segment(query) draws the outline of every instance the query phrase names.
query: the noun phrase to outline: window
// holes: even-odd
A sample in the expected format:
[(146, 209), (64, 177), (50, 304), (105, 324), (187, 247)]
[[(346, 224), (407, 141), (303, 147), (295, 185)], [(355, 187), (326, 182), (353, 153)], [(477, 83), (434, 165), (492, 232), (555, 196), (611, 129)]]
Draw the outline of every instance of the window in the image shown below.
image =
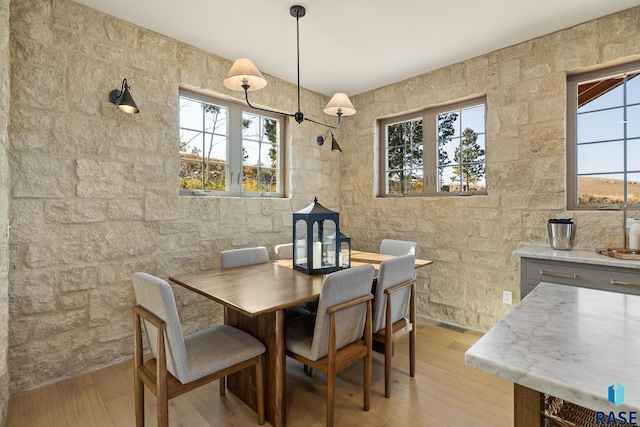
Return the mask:
[(249, 108), (238, 104), (230, 103), (183, 91), (180, 91), (180, 136), (179, 143), (180, 163), (179, 178), (181, 195), (267, 196), (282, 197), (282, 120), (280, 116), (265, 113), (257, 114)]
[(567, 79), (567, 209), (595, 209), (624, 204), (635, 205), (640, 204), (640, 76), (640, 61), (603, 70), (572, 76)]
[(381, 161), (380, 170), (385, 172), (381, 175), (380, 194), (386, 196), (415, 196), (487, 194), (486, 181), (485, 99), (483, 98), (425, 110), (419, 112), (381, 121)]

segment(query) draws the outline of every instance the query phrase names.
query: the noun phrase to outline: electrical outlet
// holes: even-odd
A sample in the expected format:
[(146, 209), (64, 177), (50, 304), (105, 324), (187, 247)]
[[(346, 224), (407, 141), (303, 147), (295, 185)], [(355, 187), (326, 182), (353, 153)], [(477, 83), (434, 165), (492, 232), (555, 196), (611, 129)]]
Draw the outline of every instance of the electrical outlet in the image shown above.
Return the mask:
[(510, 291), (503, 290), (503, 303), (511, 305), (512, 303), (512, 292)]

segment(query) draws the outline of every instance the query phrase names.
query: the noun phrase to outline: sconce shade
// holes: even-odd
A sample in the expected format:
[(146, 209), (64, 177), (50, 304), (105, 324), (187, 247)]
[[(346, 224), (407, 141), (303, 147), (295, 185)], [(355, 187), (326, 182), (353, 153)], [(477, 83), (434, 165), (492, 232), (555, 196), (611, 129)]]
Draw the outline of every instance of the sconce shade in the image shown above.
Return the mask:
[(120, 98), (120, 101), (117, 108), (126, 113), (134, 114), (140, 112), (134, 101), (132, 97), (128, 88), (125, 89)]
[(265, 87), (267, 85), (267, 81), (251, 60), (246, 58), (240, 58), (235, 61), (223, 82), (224, 86), (232, 90), (242, 91), (244, 90), (243, 85), (249, 85), (248, 91), (258, 90)]
[(335, 93), (323, 111), (329, 115), (338, 115), (339, 112), (343, 116), (349, 116), (355, 114), (356, 110), (348, 97), (345, 93)]
[(109, 94), (109, 100), (114, 104), (115, 104), (120, 111), (131, 114), (134, 114), (140, 112), (130, 93), (128, 84), (125, 78), (123, 81), (121, 90), (116, 89), (111, 91)]
[(342, 152), (342, 151), (335, 138), (333, 137), (332, 136), (332, 141), (331, 150), (335, 152)]

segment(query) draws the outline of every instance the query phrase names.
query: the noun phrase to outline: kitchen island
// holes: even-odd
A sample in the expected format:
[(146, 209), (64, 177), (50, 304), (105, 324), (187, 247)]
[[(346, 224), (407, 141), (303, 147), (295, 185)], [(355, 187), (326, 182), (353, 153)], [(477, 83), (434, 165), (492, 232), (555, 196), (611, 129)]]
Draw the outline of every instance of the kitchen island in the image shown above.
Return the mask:
[[(545, 393), (596, 411), (621, 413), (640, 412), (640, 296), (542, 282), (509, 313), (466, 352), (465, 363), (469, 366), (514, 382), (514, 426), (540, 426), (540, 413), (543, 409), (542, 394)], [(618, 383), (625, 387), (625, 400), (617, 406), (608, 401), (608, 388)]]

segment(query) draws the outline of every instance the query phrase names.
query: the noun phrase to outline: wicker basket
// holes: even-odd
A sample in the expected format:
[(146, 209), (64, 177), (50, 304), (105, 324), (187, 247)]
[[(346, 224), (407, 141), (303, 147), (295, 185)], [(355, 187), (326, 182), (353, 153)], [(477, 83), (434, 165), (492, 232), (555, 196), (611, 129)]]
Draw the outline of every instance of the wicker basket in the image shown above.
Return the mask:
[(594, 411), (546, 394), (545, 393), (544, 398), (545, 407), (544, 412), (545, 427), (596, 427), (595, 421), (596, 419), (596, 412)]

